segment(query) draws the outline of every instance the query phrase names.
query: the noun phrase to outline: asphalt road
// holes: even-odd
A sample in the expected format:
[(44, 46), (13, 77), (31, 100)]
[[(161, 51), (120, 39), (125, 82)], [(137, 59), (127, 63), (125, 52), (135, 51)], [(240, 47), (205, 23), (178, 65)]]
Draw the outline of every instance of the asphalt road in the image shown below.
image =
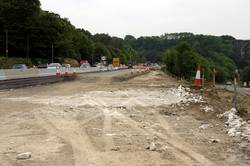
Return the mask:
[[(247, 95), (245, 94), (249, 95), (250, 93), (250, 88), (240, 87), (237, 88), (237, 89), (239, 93), (243, 94)], [(220, 85), (217, 87), (222, 88), (233, 92), (234, 91), (234, 87), (231, 85)]]
[(79, 73), (78, 76), (81, 77), (89, 76), (100, 77), (98, 76), (105, 77), (115, 77), (120, 75), (127, 74), (132, 73), (130, 72), (134, 69), (124, 69), (122, 70), (105, 71), (96, 72), (88, 73)]

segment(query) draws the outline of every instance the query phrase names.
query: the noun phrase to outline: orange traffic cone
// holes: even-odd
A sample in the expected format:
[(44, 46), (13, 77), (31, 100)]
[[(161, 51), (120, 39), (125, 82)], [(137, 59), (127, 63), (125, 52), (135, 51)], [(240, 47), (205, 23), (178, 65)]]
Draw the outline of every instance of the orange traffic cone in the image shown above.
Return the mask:
[(65, 73), (64, 77), (65, 76), (68, 76), (68, 68), (66, 68)]
[(194, 86), (197, 87), (201, 87), (201, 78), (200, 65), (198, 65), (198, 67), (196, 75), (194, 82)]
[(60, 69), (57, 69), (56, 72), (56, 76), (60, 77), (61, 73), (60, 74)]
[(76, 69), (74, 69), (73, 72), (73, 76), (76, 77), (77, 76)]

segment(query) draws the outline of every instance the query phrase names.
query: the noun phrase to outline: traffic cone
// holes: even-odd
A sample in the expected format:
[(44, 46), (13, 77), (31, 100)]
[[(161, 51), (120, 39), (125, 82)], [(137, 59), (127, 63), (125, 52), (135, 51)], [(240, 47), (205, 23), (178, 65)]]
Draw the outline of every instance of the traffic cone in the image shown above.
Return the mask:
[(68, 76), (68, 69), (66, 69), (65, 72), (64, 76)]
[(76, 77), (77, 76), (76, 69), (74, 69), (73, 72), (73, 76)]
[(196, 75), (194, 82), (194, 86), (197, 87), (201, 87), (201, 78), (200, 65), (198, 65), (198, 67)]
[(60, 74), (60, 69), (57, 69), (56, 72), (56, 76), (60, 77), (61, 73)]

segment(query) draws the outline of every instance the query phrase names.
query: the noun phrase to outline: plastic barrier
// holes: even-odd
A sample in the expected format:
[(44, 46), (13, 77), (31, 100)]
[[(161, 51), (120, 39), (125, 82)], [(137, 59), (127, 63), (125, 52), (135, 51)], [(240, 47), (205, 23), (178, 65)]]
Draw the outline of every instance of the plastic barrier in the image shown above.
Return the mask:
[(32, 77), (38, 76), (39, 74), (38, 70), (34, 69), (18, 70), (20, 69), (9, 69), (5, 70), (2, 71), (4, 71), (5, 79), (23, 78)]
[[(57, 73), (58, 73), (57, 69), (28, 69), (24, 70), (12, 69), (2, 69), (4, 70), (0, 70), (0, 80), (12, 79), (19, 78), (39, 77), (47, 76), (58, 75)], [(60, 75), (64, 75), (66, 73), (69, 75), (74, 75), (82, 73), (87, 73), (104, 71), (108, 71), (115, 70), (111, 67), (101, 67), (103, 68), (95, 67), (91, 67), (89, 68), (68, 68), (70, 69), (63, 68), (59, 69)]]
[(0, 70), (0, 80), (5, 80), (6, 78), (4, 70)]

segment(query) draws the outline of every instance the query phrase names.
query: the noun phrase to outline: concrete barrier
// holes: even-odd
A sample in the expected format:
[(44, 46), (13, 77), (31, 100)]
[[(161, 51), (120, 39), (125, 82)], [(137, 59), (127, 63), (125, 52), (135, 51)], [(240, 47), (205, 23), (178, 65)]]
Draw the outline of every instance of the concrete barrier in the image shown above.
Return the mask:
[[(28, 69), (24, 70), (12, 69), (2, 69), (4, 70), (0, 70), (0, 80), (12, 79), (21, 78), (38, 77), (49, 76), (56, 75), (57, 70), (55, 69)], [(61, 68), (60, 71), (60, 75), (64, 75), (66, 72), (66, 70), (68, 74), (72, 74), (75, 72), (80, 74), (81, 73), (85, 73), (102, 71), (106, 71), (108, 70), (107, 68), (103, 69), (101, 69), (98, 67), (93, 67), (91, 68), (69, 68), (68, 70), (65, 68)]]
[(0, 80), (5, 80), (6, 78), (4, 70), (0, 70)]
[(56, 69), (37, 69), (39, 74), (39, 76), (45, 76), (56, 75)]
[[(0, 80), (13, 79), (20, 78), (39, 77), (56, 75), (57, 71), (56, 69), (28, 69), (24, 70), (12, 69), (3, 69), (5, 70), (0, 70)], [(114, 68), (111, 66), (107, 67), (100, 67), (82, 68), (68, 68), (70, 69), (62, 68), (60, 70), (60, 75), (65, 75), (66, 71), (67, 71), (68, 74), (78, 73), (77, 74), (85, 73), (98, 72), (105, 71), (109, 71), (118, 70), (122, 68)]]
[(5, 78), (6, 79), (22, 78), (30, 77), (34, 77), (39, 75), (39, 74), (38, 70), (34, 69), (18, 70), (20, 69), (6, 69), (8, 70), (4, 70)]

